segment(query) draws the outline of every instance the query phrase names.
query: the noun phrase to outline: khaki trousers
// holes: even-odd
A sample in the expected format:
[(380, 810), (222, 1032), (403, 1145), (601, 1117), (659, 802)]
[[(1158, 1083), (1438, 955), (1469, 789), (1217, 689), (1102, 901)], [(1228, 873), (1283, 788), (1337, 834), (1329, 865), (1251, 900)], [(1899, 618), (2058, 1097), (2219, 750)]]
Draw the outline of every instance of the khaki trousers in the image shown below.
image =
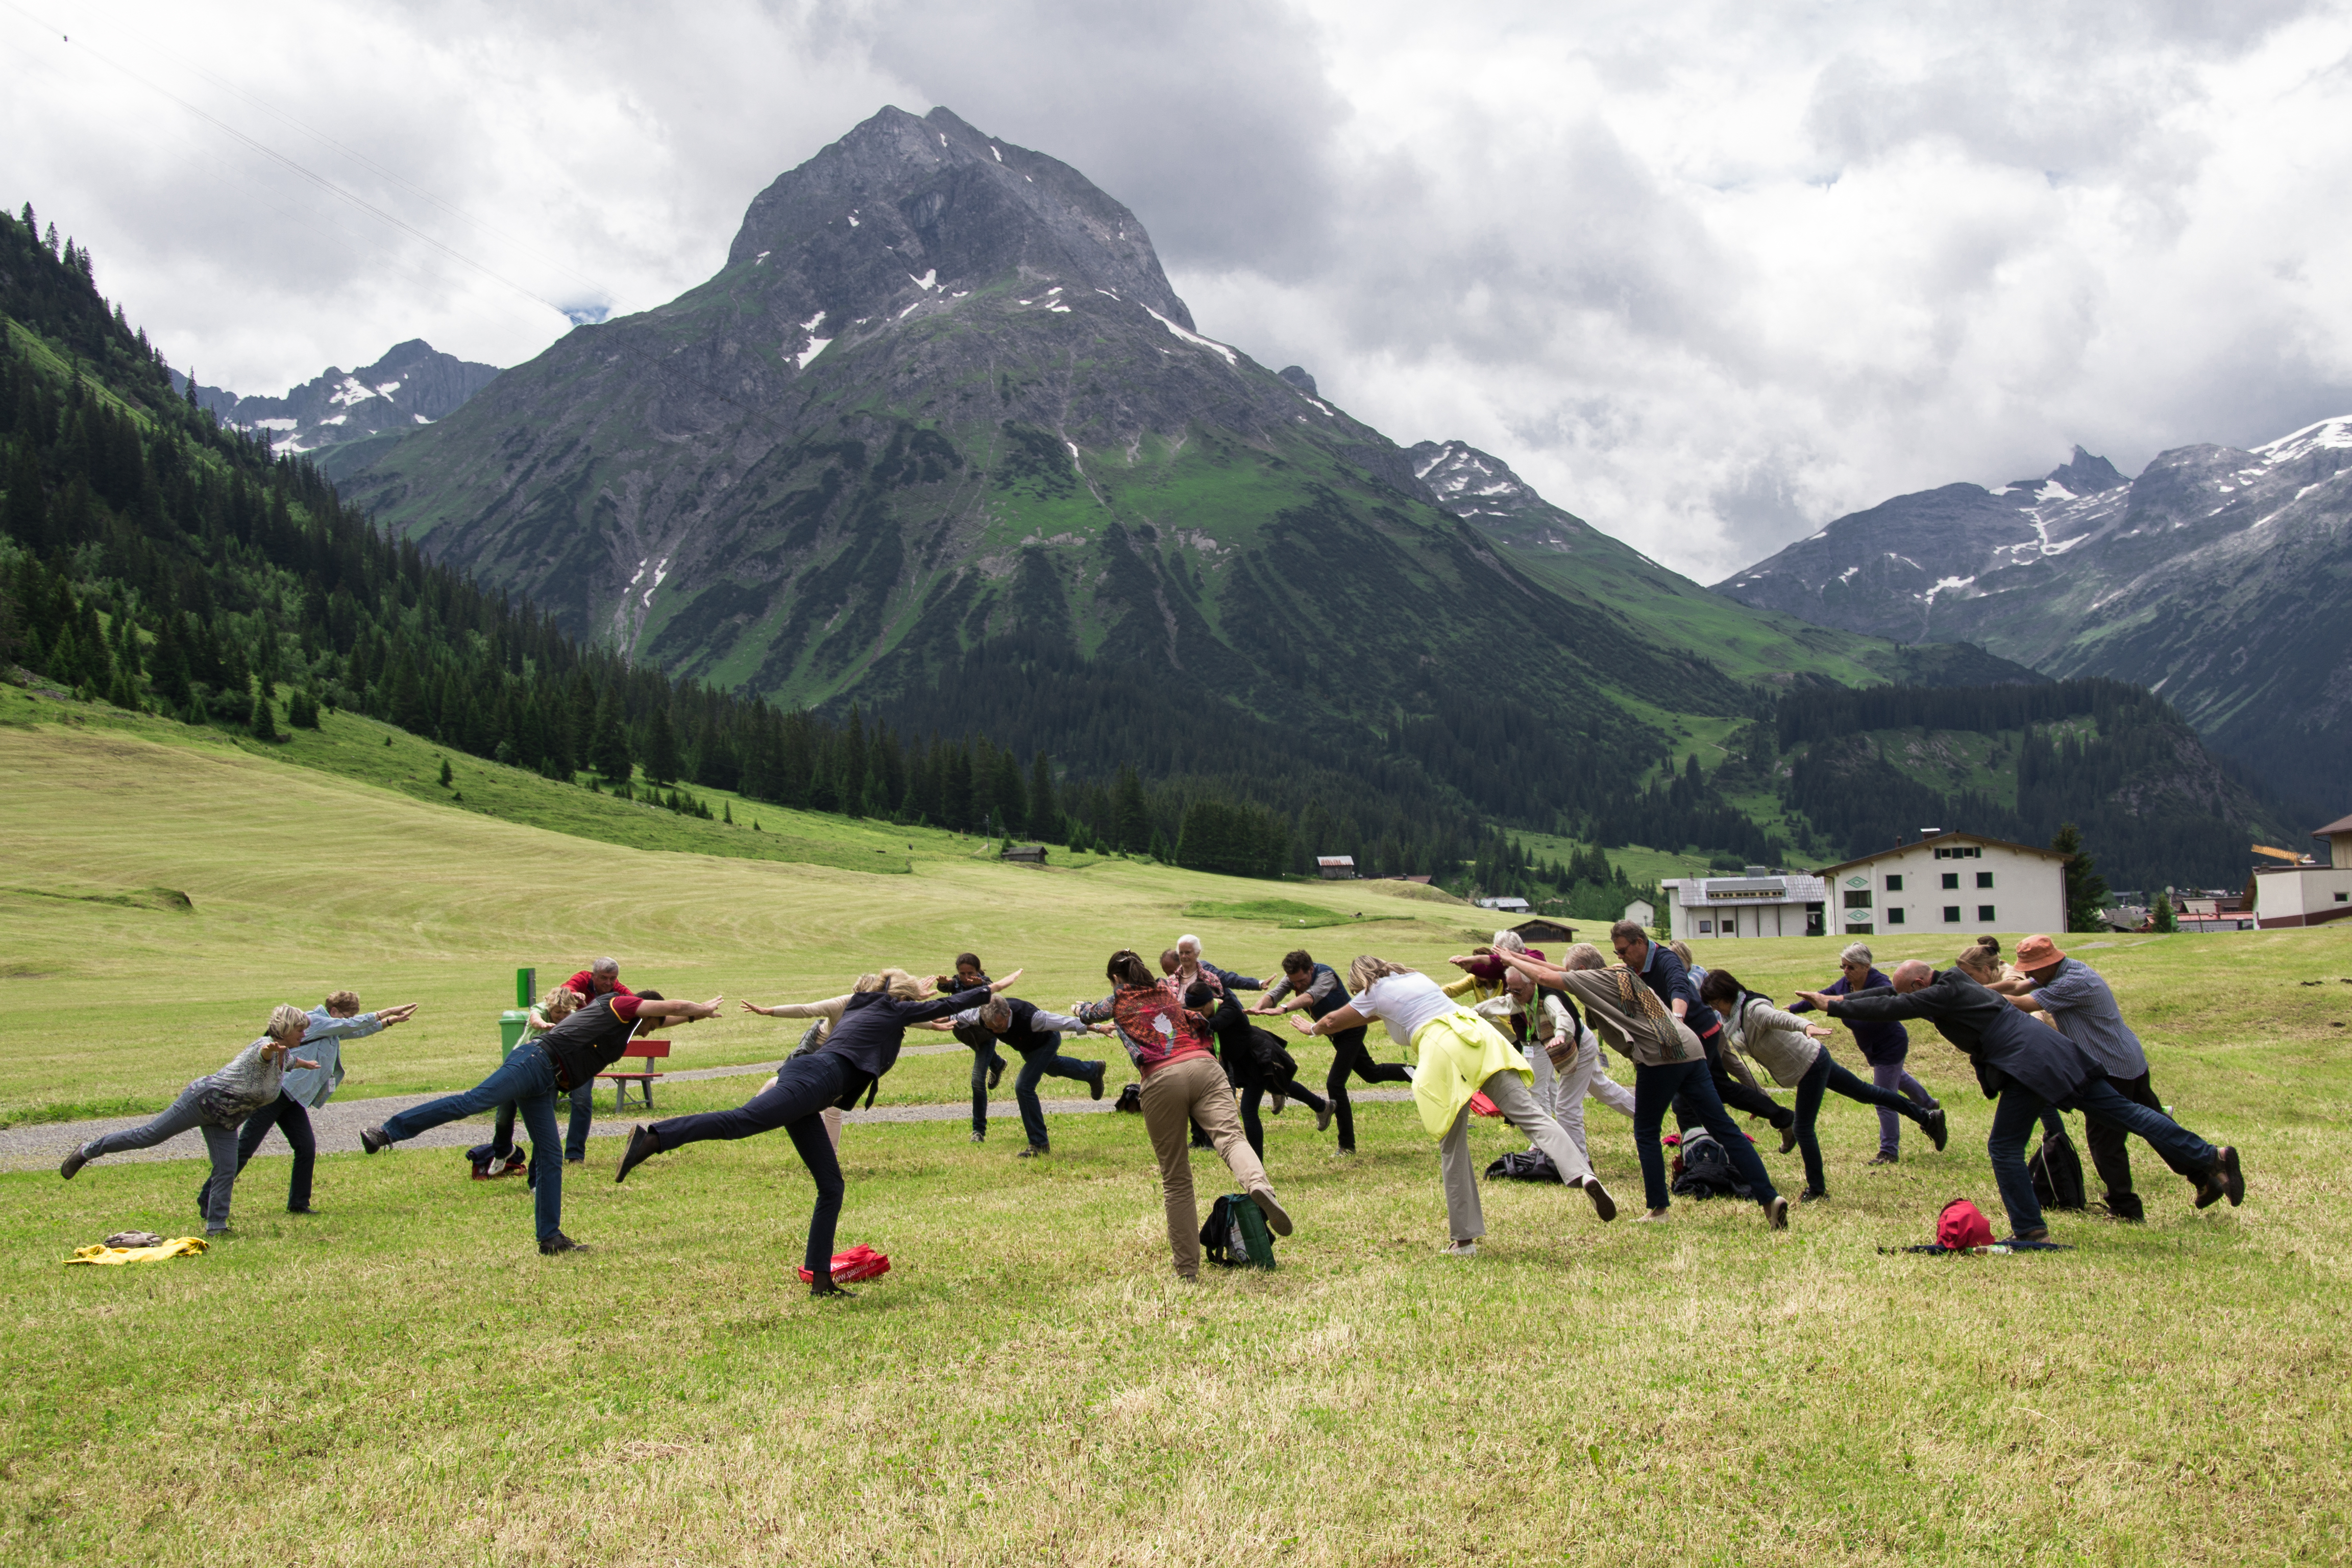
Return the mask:
[(1262, 1163), (1248, 1143), (1239, 1122), (1234, 1092), (1217, 1058), (1204, 1055), (1161, 1066), (1146, 1077), (1140, 1094), (1143, 1118), (1158, 1162), (1174, 1270), (1181, 1279), (1197, 1279), (1200, 1265), (1199, 1218), (1194, 1192), (1189, 1145), (1191, 1125), (1197, 1121), (1244, 1192), (1272, 1191)]
[[(1541, 1109), (1529, 1087), (1514, 1069), (1505, 1069), (1491, 1076), (1480, 1087), (1508, 1123), (1528, 1136), (1534, 1147), (1549, 1155), (1566, 1184), (1580, 1185), (1591, 1172), (1586, 1157), (1552, 1116)], [(1472, 1110), (1465, 1104), (1441, 1142), (1441, 1166), (1452, 1240), (1475, 1240), (1485, 1234), (1477, 1170), (1469, 1150), (1466, 1125)]]

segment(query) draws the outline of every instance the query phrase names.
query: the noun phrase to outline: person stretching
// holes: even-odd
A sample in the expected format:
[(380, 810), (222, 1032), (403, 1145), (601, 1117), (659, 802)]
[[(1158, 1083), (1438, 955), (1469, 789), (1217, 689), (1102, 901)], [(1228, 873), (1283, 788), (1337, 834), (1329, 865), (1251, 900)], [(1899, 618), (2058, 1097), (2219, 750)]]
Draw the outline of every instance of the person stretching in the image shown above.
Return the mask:
[(1110, 1022), (1142, 1078), (1141, 1110), (1161, 1181), (1166, 1227), (1175, 1274), (1186, 1281), (1198, 1279), (1202, 1245), (1186, 1129), (1199, 1127), (1278, 1237), (1293, 1235), (1293, 1220), (1276, 1196), (1259, 1156), (1250, 1148), (1236, 1119), (1233, 1090), (1212, 1049), (1204, 1016), (1182, 1005), (1173, 980), (1156, 980), (1137, 952), (1123, 948), (1110, 954), (1105, 973), (1114, 988), (1108, 997), (1075, 1005), (1072, 1013), (1088, 1024)]
[[(246, 1119), (237, 1139), (237, 1165), (240, 1174), (273, 1127), (280, 1129), (293, 1154), (288, 1201), (289, 1213), (311, 1215), (310, 1195), (317, 1148), (309, 1112), (322, 1107), (346, 1076), (339, 1055), (341, 1041), (364, 1037), (407, 1020), (417, 1009), (413, 1003), (361, 1015), (355, 993), (340, 989), (326, 997), (320, 1007), (311, 1010), (300, 1047), (317, 1065), (284, 1071), (278, 1098)], [(197, 1194), (199, 1214), (209, 1213), (210, 1177)]]
[(2242, 1201), (2244, 1187), (2237, 1150), (2209, 1143), (2157, 1110), (2139, 1104), (2114, 1086), (2098, 1061), (2066, 1036), (2032, 1021), (1958, 966), (1937, 973), (1921, 960), (1907, 960), (1892, 972), (1893, 990), (1835, 997), (1820, 993), (1804, 994), (1833, 1016), (1926, 1020), (1972, 1060), (1984, 1096), (1997, 1101), (1987, 1144), (1994, 1176), (2016, 1239), (2046, 1240), (2049, 1235), (2027, 1165), (2024, 1143), (2045, 1110), (2053, 1107), (2080, 1109), (2087, 1118), (2142, 1135), (2175, 1171), (2200, 1183), (2196, 1205), (2202, 1209), (2225, 1196), (2234, 1207)]
[(1666, 1218), (1671, 1202), (1661, 1141), (1662, 1120), (1669, 1108), (1691, 1110), (1727, 1152), (1738, 1179), (1759, 1205), (1770, 1229), (1786, 1228), (1788, 1204), (1777, 1193), (1753, 1144), (1736, 1127), (1715, 1092), (1713, 1069), (1698, 1039), (1642, 976), (1624, 964), (1611, 966), (1592, 944), (1577, 942), (1566, 952), (1566, 968), (1555, 968), (1513, 953), (1507, 961), (1540, 984), (1557, 986), (1580, 1003), (1594, 1029), (1608, 1045), (1633, 1062), (1635, 1069), (1633, 1131), (1648, 1207), (1643, 1219), (1654, 1222)]
[[(1907, 1069), (1908, 1035), (1900, 1022), (1844, 1019), (1878, 1089), (1898, 1090), (1924, 1110), (1938, 1110), (1939, 1102)], [(1873, 953), (1868, 945), (1858, 942), (1849, 944), (1840, 955), (1841, 978), (1822, 990), (1822, 994), (1842, 995), (1875, 988), (1891, 988), (1891, 980), (1874, 967)], [(1881, 1105), (1877, 1112), (1880, 1131), (1878, 1154), (1869, 1163), (1874, 1166), (1899, 1163), (1901, 1116), (1894, 1110)], [(1811, 1003), (1800, 999), (1789, 1011), (1800, 1015), (1813, 1010)]]
[(1947, 1146), (1948, 1124), (1943, 1110), (1925, 1110), (1899, 1093), (1866, 1084), (1842, 1067), (1819, 1042), (1832, 1032), (1777, 1007), (1767, 998), (1747, 988), (1727, 969), (1716, 969), (1700, 986), (1702, 998), (1727, 1020), (1732, 1042), (1769, 1071), (1780, 1086), (1794, 1088), (1797, 1139), (1807, 1179), (1799, 1202), (1811, 1202), (1826, 1196), (1825, 1176), (1815, 1129), (1825, 1090), (1893, 1111), (1920, 1124), (1939, 1152)]
[[(860, 975), (849, 994), (808, 1004), (791, 1004), (764, 1007), (746, 1002), (740, 1004), (745, 1012), (778, 1018), (815, 1019), (784, 1063), (779, 1063), (779, 1076), (791, 1059), (815, 1053), (839, 1023), (853, 994), (880, 990), (883, 982), (879, 972)], [(829, 1142), (837, 1153), (845, 1116), (843, 1107), (827, 1105), (821, 1113)]]
[(803, 1256), (814, 1296), (848, 1296), (830, 1275), (835, 1236), (845, 1190), (839, 1164), (819, 1112), (828, 1105), (846, 1110), (876, 1088), (898, 1059), (907, 1026), (982, 1005), (993, 992), (982, 990), (926, 998), (924, 986), (902, 969), (880, 971), (877, 989), (851, 994), (840, 1017), (814, 1053), (787, 1059), (763, 1090), (737, 1110), (683, 1116), (634, 1128), (614, 1181), (625, 1181), (633, 1168), (653, 1155), (700, 1141), (741, 1139), (782, 1127), (812, 1177), (817, 1191)]
[[(1101, 1100), (1107, 1066), (1101, 1060), (1081, 1060), (1062, 1056), (1058, 1049), (1062, 1035), (1096, 1032), (1082, 1019), (1045, 1011), (1025, 999), (992, 995), (984, 1005), (923, 1026), (931, 1029), (955, 1032), (960, 1039), (973, 1030), (1011, 1046), (1024, 1063), (1016, 1078), (1015, 1095), (1028, 1145), (1018, 1157), (1034, 1158), (1050, 1154), (1050, 1143), (1037, 1084), (1048, 1075), (1087, 1083), (1092, 1100)], [(984, 1089), (974, 1106), (974, 1142), (985, 1137)]]
[[(1352, 1004), (1353, 999), (1332, 966), (1316, 962), (1308, 952), (1301, 948), (1286, 954), (1283, 960), (1284, 979), (1267, 991), (1259, 1005), (1244, 1010), (1252, 1016), (1272, 1016), (1303, 1009), (1317, 1021)], [(1369, 1083), (1410, 1082), (1412, 1074), (1404, 1065), (1377, 1063), (1366, 1047), (1366, 1027), (1360, 1025), (1331, 1035), (1334, 1055), (1324, 1091), (1339, 1128), (1337, 1155), (1351, 1155), (1356, 1152), (1350, 1102), (1346, 1089), (1351, 1072)]]
[[(971, 1142), (985, 1142), (988, 1094), (998, 1086), (1007, 1062), (997, 1049), (995, 1037), (983, 1029), (973, 1027), (954, 1029), (957, 1039), (974, 1053), (970, 1083), (972, 1107)], [(956, 956), (953, 974), (931, 976), (931, 989), (939, 995), (989, 988), (992, 984), (976, 953), (965, 952)]]
[(212, 1166), (205, 1218), (208, 1237), (224, 1235), (228, 1231), (233, 1188), (238, 1173), (236, 1130), (245, 1118), (278, 1098), (286, 1068), (316, 1067), (315, 1060), (292, 1056), (309, 1026), (309, 1014), (292, 1004), (280, 1004), (270, 1014), (264, 1034), (217, 1071), (189, 1082), (171, 1107), (141, 1127), (106, 1134), (80, 1144), (65, 1156), (58, 1173), (70, 1181), (85, 1164), (108, 1154), (153, 1147), (191, 1128), (201, 1129)]
[[(1639, 922), (1622, 920), (1612, 926), (1609, 937), (1621, 963), (1643, 979), (1678, 1021), (1684, 1023), (1701, 1042), (1716, 1096), (1723, 1106), (1767, 1120), (1782, 1133), (1781, 1152), (1787, 1153), (1796, 1143), (1795, 1114), (1752, 1085), (1740, 1082), (1727, 1067), (1721, 1050), (1721, 1021), (1701, 999), (1683, 961), (1666, 945), (1653, 942)], [(1685, 1125), (1702, 1120), (1696, 1100), (1676, 1109), (1678, 1121)]]
[(1441, 1170), (1450, 1232), (1448, 1256), (1474, 1257), (1485, 1230), (1476, 1172), (1469, 1153), (1466, 1126), (1472, 1094), (1482, 1091), (1507, 1121), (1550, 1157), (1564, 1184), (1582, 1187), (1602, 1223), (1614, 1219), (1615, 1205), (1584, 1157), (1553, 1118), (1538, 1107), (1528, 1086), (1533, 1075), (1515, 1049), (1487, 1021), (1453, 1001), (1428, 976), (1368, 954), (1354, 959), (1349, 975), (1355, 996), (1349, 1005), (1310, 1023), (1295, 1017), (1292, 1026), (1303, 1034), (1322, 1036), (1382, 1020), (1391, 1038), (1406, 1041), (1416, 1054), (1414, 1098), (1424, 1129), (1440, 1139)]
[(554, 1095), (561, 1089), (586, 1095), (599, 1072), (623, 1056), (633, 1035), (647, 1034), (663, 1020), (690, 1021), (717, 1016), (722, 997), (698, 1004), (610, 990), (580, 1007), (540, 1037), (520, 1042), (502, 1064), (475, 1089), (406, 1110), (362, 1132), (362, 1148), (372, 1155), (428, 1130), (513, 1101), (531, 1139), (534, 1209), (538, 1247), (543, 1256), (586, 1250), (561, 1230), (562, 1173), (553, 1112)]
[[(500, 1105), (495, 1114), (492, 1140), (469, 1151), (475, 1180), (491, 1180), (528, 1172), (528, 1160), (513, 1137), (518, 1110), (512, 1101)], [(524, 1033), (516, 1045), (542, 1035), (582, 1005), (587, 994), (566, 986), (556, 987), (527, 1010)], [(576, 1142), (583, 1152), (592, 1121), (588, 1097), (584, 1096), (572, 1102), (571, 1128), (567, 1130), (567, 1148)], [(527, 1182), (535, 1182), (535, 1176), (527, 1175)]]

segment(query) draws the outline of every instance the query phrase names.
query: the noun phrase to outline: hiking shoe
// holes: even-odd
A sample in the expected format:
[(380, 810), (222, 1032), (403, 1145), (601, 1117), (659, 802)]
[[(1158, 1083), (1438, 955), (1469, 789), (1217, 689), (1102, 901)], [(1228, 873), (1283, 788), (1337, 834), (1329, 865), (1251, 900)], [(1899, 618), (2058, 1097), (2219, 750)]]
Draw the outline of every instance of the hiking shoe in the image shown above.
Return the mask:
[(2244, 1184), (2236, 1149), (2224, 1146), (2218, 1151), (2212, 1168), (2196, 1198), (2196, 1206), (2201, 1210), (2226, 1196), (2232, 1207), (2242, 1205), (2244, 1193)]
[(1785, 1230), (1788, 1226), (1788, 1205), (1786, 1197), (1777, 1194), (1764, 1206), (1768, 1227), (1773, 1230)]
[(1287, 1102), (1287, 1097), (1279, 1093), (1270, 1096), (1270, 1114), (1279, 1116), (1283, 1111)]
[(1048, 1145), (1033, 1143), (1019, 1152), (1015, 1157), (1023, 1159), (1033, 1159), (1044, 1157), (1051, 1152)]
[(1782, 1137), (1779, 1152), (1783, 1154), (1789, 1153), (1796, 1147), (1798, 1140), (1798, 1130), (1796, 1121), (1792, 1119), (1781, 1128)]
[(78, 1144), (64, 1156), (59, 1167), (59, 1173), (62, 1179), (71, 1180), (89, 1161), (89, 1157), (85, 1152), (86, 1145)]
[(361, 1139), (363, 1150), (368, 1154), (372, 1155), (390, 1146), (393, 1142), (380, 1125), (362, 1129)]
[(1265, 1218), (1270, 1229), (1277, 1236), (1286, 1237), (1293, 1234), (1295, 1224), (1270, 1187), (1253, 1191), (1249, 1195)]
[(1107, 1072), (1107, 1065), (1097, 1063), (1089, 1080), (1090, 1100), (1100, 1101), (1103, 1095)]
[(1946, 1149), (1948, 1139), (1948, 1117), (1944, 1110), (1939, 1107), (1928, 1113), (1923, 1124), (1936, 1149), (1940, 1152)]
[(1328, 1130), (1335, 1115), (1334, 1108), (1328, 1100), (1317, 1111), (1317, 1126), (1316, 1131), (1319, 1133)]
[(991, 1063), (988, 1068), (986, 1083), (988, 1089), (992, 1090), (999, 1085), (1006, 1065), (1001, 1058)]
[(539, 1251), (543, 1256), (553, 1256), (561, 1254), (592, 1250), (589, 1247), (576, 1242), (560, 1231), (553, 1236), (539, 1242)]
[(633, 1127), (628, 1144), (616, 1173), (615, 1184), (622, 1183), (634, 1167), (660, 1150), (657, 1139), (649, 1128), (639, 1124)]
[(1825, 1199), (1828, 1195), (1823, 1188), (1807, 1187), (1801, 1192), (1799, 1200), (1800, 1204), (1807, 1204)]
[(974, 1131), (970, 1134), (969, 1142), (974, 1144), (980, 1144), (984, 1143), (986, 1136), (984, 1131)]
[(1444, 1250), (1444, 1256), (1462, 1258), (1474, 1258), (1477, 1255), (1478, 1247), (1476, 1239), (1458, 1239), (1450, 1241)]
[(1892, 1166), (1899, 1163), (1899, 1155), (1894, 1152), (1882, 1152), (1866, 1163), (1872, 1166)]
[(1607, 1224), (1614, 1219), (1617, 1210), (1613, 1200), (1597, 1176), (1589, 1175), (1582, 1184), (1583, 1189), (1591, 1201), (1600, 1221)]
[(2103, 1206), (2110, 1218), (2129, 1223), (2144, 1222), (2145, 1216), (2144, 1204), (2135, 1192), (2117, 1193), (2110, 1191), (2103, 1198)]

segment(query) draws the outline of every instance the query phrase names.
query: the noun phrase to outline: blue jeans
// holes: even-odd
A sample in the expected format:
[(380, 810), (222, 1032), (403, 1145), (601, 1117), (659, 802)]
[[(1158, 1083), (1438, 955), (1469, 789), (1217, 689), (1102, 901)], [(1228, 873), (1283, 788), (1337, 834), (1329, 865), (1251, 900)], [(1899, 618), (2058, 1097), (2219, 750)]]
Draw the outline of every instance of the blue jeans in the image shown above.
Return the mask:
[(205, 1120), (199, 1100), (209, 1086), (208, 1079), (197, 1079), (187, 1086), (169, 1108), (142, 1127), (106, 1134), (84, 1143), (81, 1152), (87, 1159), (97, 1159), (108, 1153), (153, 1147), (194, 1127), (201, 1130), (214, 1172), (202, 1197), (207, 1233), (216, 1233), (227, 1229), (234, 1184), (238, 1172), (236, 1123), (216, 1124)]
[[(2054, 1108), (2038, 1093), (2012, 1080), (1999, 1096), (1988, 1141), (1988, 1152), (2013, 1236), (2044, 1228), (2042, 1212), (2028, 1170), (2026, 1144), (2034, 1128)], [(2137, 1103), (2102, 1077), (2079, 1089), (2075, 1100), (2088, 1123), (2102, 1124), (2143, 1137), (2175, 1172), (2197, 1181), (2210, 1170), (2219, 1152), (2212, 1144), (2179, 1125), (2160, 1110)]]
[(1717, 1094), (1710, 1063), (1703, 1058), (1658, 1066), (1635, 1065), (1633, 1130), (1648, 1207), (1654, 1212), (1668, 1207), (1670, 1198), (1661, 1142), (1661, 1127), (1665, 1111), (1678, 1101), (1719, 1141), (1728, 1155), (1739, 1181), (1748, 1186), (1759, 1205), (1769, 1205), (1777, 1194), (1764, 1166), (1745, 1135), (1738, 1131)]
[(741, 1139), (782, 1127), (815, 1183), (816, 1199), (804, 1253), (804, 1265), (814, 1275), (829, 1279), (837, 1224), (846, 1187), (820, 1112), (866, 1083), (845, 1056), (822, 1051), (788, 1059), (762, 1090), (736, 1110), (691, 1114), (654, 1123), (648, 1129), (657, 1147), (666, 1152), (692, 1142)]
[(1031, 1147), (1047, 1148), (1048, 1135), (1036, 1086), (1047, 1075), (1091, 1083), (1106, 1069), (1103, 1062), (1069, 1058), (1048, 1047), (1023, 1055), (1023, 1066), (1016, 1079), (1015, 1094), (1025, 1135)]
[(1901, 1115), (1925, 1125), (1929, 1113), (1898, 1092), (1866, 1084), (1835, 1062), (1825, 1047), (1795, 1088), (1796, 1132), (1809, 1189), (1818, 1192), (1825, 1191), (1825, 1181), (1815, 1124), (1825, 1091), (1832, 1090), (1847, 1098), (1879, 1107), (1882, 1116)]
[(514, 1102), (533, 1144), (535, 1215), (538, 1239), (544, 1244), (561, 1233), (562, 1169), (553, 1106), (557, 1085), (556, 1066), (542, 1046), (527, 1041), (511, 1052), (502, 1065), (473, 1089), (399, 1112), (383, 1123), (383, 1132), (395, 1142), (411, 1139), (434, 1127)]
[[(593, 1122), (593, 1089), (583, 1089), (569, 1095), (569, 1120), (564, 1143), (564, 1157), (567, 1162), (583, 1162)], [(516, 1107), (509, 1102), (499, 1107), (495, 1120), (492, 1143), (494, 1157), (504, 1158), (512, 1152)]]

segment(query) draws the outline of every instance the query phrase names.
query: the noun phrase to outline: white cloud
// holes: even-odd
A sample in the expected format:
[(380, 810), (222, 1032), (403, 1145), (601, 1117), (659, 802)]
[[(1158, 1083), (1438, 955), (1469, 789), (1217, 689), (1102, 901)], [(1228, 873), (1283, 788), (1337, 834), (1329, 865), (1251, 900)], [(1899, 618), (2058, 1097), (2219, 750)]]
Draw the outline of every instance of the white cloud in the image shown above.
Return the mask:
[[(1139, 213), (1206, 336), (1315, 372), (1326, 395), (1402, 441), (1455, 436), (1498, 452), (1553, 499), (1695, 575), (1719, 577), (1843, 512), (1906, 489), (2041, 473), (2078, 440), (2131, 469), (2169, 445), (2260, 441), (2352, 405), (2352, 220), (2339, 196), (2352, 181), (2352, 15), (2344, 4), (1756, 7), (1674, 1), (1431, 8), (1391, 0), (1105, 9), (1066, 0), (811, 0), (664, 9), (329, 3), (300, 13), (196, 11), (153, 3), (65, 7), (70, 47), (0, 13), (15, 49), (1, 124), (21, 194), (97, 249), (102, 285), (205, 378), (268, 392), (417, 335), (467, 357), (512, 363), (565, 330), (562, 317), (310, 187), (87, 56), (100, 48), (561, 306), (589, 302), (583, 272), (632, 310), (668, 299), (714, 270), (751, 195), (887, 100), (916, 112), (944, 102), (984, 131), (1070, 162)], [(524, 245), (449, 216), (207, 79), (205, 71), (324, 131)]]

